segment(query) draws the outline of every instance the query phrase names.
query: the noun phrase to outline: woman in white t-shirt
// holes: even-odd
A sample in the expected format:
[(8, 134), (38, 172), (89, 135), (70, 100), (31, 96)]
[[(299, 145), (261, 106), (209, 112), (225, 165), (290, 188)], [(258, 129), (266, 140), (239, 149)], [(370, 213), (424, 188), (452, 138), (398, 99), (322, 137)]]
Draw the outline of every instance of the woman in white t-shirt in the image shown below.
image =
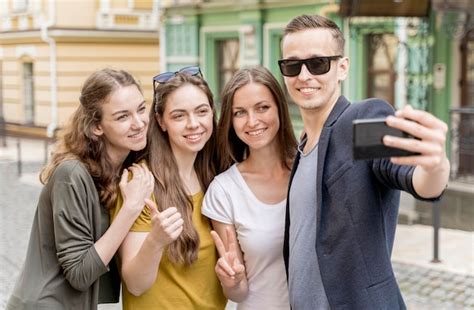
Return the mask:
[(226, 85), (223, 92), (221, 113), (218, 128), (218, 151), (221, 173), (211, 182), (204, 199), (202, 213), (211, 219), (214, 231), (212, 235), (220, 255), (215, 269), (227, 297), (238, 303), (238, 309), (289, 309), (287, 283), (282, 252), (283, 246), (286, 198), (292, 160), (296, 151), (296, 142), (284, 94), (278, 82), (268, 70), (262, 67), (240, 69)]

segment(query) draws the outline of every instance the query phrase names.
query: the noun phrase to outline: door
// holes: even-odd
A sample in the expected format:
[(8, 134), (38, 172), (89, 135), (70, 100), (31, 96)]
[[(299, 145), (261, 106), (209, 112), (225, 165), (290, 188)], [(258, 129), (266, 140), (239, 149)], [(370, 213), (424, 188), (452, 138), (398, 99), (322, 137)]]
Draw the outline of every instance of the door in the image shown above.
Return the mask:
[(374, 97), (386, 100), (389, 104), (394, 105), (394, 93), (396, 77), (397, 77), (394, 65), (395, 63), (398, 40), (394, 34), (388, 33), (381, 34), (372, 34), (367, 37), (368, 41), (369, 57), (368, 61), (367, 92), (368, 97)]
[(459, 143), (458, 147), (459, 153), (459, 161), (458, 176), (474, 177), (474, 28), (471, 28), (466, 34), (463, 40), (461, 48), (461, 95), (459, 133)]
[(238, 39), (226, 39), (222, 40), (217, 40), (217, 50), (218, 66), (217, 70), (218, 92), (217, 97), (221, 97), (220, 96), (225, 85), (239, 68), (240, 67), (239, 56), (239, 50), (240, 48)]

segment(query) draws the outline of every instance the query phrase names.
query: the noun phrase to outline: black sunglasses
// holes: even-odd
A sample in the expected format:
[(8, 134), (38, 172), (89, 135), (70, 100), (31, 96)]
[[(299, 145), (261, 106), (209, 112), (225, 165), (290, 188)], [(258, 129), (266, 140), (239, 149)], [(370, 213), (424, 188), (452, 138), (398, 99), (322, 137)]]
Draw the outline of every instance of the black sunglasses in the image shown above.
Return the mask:
[(315, 57), (305, 59), (283, 59), (278, 61), (279, 67), (282, 75), (289, 77), (294, 77), (300, 74), (303, 63), (310, 73), (314, 75), (321, 75), (326, 73), (330, 71), (331, 65), (331, 61), (338, 59), (342, 57), (341, 55), (337, 55), (333, 56)]
[(198, 76), (202, 77), (202, 73), (199, 67), (197, 66), (189, 66), (179, 69), (178, 71), (172, 72), (165, 72), (157, 75), (153, 77), (154, 94), (153, 95), (153, 104), (155, 112), (156, 114), (157, 112), (156, 97), (156, 84), (154, 83), (163, 84), (167, 82), (177, 74), (179, 73), (188, 74), (194, 76)]

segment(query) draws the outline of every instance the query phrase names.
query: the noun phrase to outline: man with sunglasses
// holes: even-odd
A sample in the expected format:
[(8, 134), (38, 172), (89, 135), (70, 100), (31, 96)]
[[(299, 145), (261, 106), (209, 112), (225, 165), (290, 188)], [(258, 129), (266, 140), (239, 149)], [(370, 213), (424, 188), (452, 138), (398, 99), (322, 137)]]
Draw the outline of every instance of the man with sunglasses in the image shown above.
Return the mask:
[[(369, 99), (353, 105), (341, 95), (340, 84), (347, 76), (350, 60), (344, 56), (344, 38), (338, 26), (332, 21), (320, 16), (301, 15), (295, 18), (286, 26), (282, 42), (283, 59), (278, 62), (289, 94), (300, 109), (304, 125), (304, 136), (298, 148), (298, 152), (291, 175), (286, 218), (284, 255), (288, 278), (290, 302), (293, 310), (306, 309), (406, 309), (392, 269), (390, 257), (393, 245), (399, 205), (399, 190), (406, 190), (418, 199), (433, 200), (438, 199), (447, 183), (449, 174), (449, 162), (445, 154), (446, 124), (429, 113), (406, 107), (394, 115), (393, 109), (383, 100)], [(385, 118), (389, 126), (408, 132), (418, 139), (408, 139), (385, 136), (383, 140), (385, 145), (419, 153), (415, 156), (354, 161), (352, 157), (352, 120), (363, 118)]]

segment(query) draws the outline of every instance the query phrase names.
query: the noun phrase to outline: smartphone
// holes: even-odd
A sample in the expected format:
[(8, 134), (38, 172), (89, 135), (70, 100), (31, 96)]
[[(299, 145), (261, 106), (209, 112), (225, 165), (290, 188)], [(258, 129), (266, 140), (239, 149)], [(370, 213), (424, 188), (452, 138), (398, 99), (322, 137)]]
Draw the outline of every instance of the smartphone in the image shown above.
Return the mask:
[(383, 136), (388, 135), (406, 138), (412, 138), (414, 137), (400, 130), (388, 126), (385, 122), (385, 118), (378, 118), (374, 119), (358, 119), (353, 121), (353, 158), (357, 160), (389, 157), (396, 156), (406, 156), (419, 155), (416, 153), (386, 146), (382, 143)]

